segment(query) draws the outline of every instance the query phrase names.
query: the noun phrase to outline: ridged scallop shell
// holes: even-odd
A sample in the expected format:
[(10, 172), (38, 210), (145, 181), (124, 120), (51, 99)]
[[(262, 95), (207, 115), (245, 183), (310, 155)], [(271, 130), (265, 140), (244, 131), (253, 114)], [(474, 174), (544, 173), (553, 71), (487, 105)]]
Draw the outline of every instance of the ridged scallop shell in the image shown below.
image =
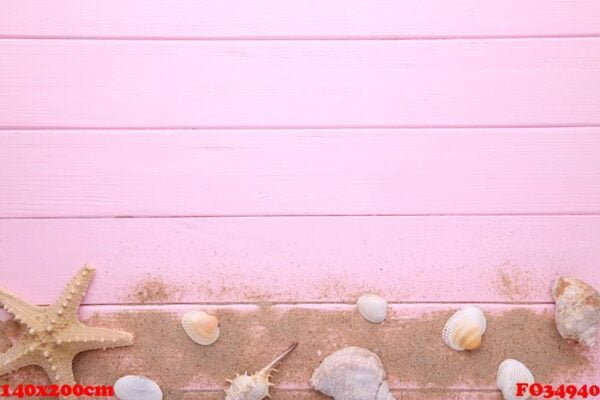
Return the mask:
[(505, 359), (499, 366), (496, 379), (497, 386), (501, 391), (505, 400), (524, 400), (530, 398), (528, 390), (523, 396), (517, 396), (517, 383), (527, 383), (530, 385), (534, 383), (534, 377), (530, 370), (525, 365), (518, 361), (513, 359)]
[(190, 338), (195, 342), (202, 345), (209, 345), (215, 342), (219, 338), (220, 332), (218, 325), (218, 318), (201, 311), (193, 311), (184, 314), (181, 320), (182, 327)]
[(233, 380), (229, 380), (230, 386), (225, 392), (226, 394), (226, 400), (261, 400), (266, 397), (270, 397), (269, 392), (269, 388), (274, 385), (269, 382), (270, 376), (273, 371), (275, 366), (292, 351), (296, 348), (297, 343), (294, 343), (284, 352), (262, 369), (253, 375), (249, 375), (245, 374), (236, 376)]
[(385, 379), (386, 374), (380, 359), (376, 354), (366, 349), (358, 347), (348, 347), (337, 351), (325, 358), (321, 364), (314, 372), (311, 379), (311, 384), (313, 388), (337, 400), (394, 400)]
[(482, 337), (485, 332), (487, 324), (485, 315), (481, 309), (475, 306), (467, 306), (454, 313), (448, 320), (443, 328), (442, 337), (445, 344), (454, 350), (462, 351), (463, 350), (472, 350), (480, 347)]
[(163, 400), (163, 393), (159, 386), (152, 380), (143, 376), (131, 375), (120, 377), (114, 384), (114, 390), (116, 398), (120, 400)]
[(382, 323), (386, 319), (387, 311), (387, 301), (381, 297), (375, 294), (365, 294), (360, 297), (357, 302), (357, 307), (361, 315), (368, 321), (374, 323)]

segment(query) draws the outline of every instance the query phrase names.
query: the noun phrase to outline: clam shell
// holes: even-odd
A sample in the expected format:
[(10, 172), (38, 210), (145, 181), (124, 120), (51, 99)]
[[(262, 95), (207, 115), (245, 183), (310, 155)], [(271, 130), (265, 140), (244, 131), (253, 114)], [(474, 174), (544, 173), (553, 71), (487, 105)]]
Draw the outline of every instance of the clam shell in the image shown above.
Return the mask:
[(513, 359), (505, 359), (499, 366), (497, 373), (496, 380), (497, 386), (501, 391), (505, 400), (522, 400), (530, 398), (528, 390), (523, 396), (517, 396), (516, 394), (517, 388), (516, 383), (527, 383), (530, 385), (534, 383), (534, 377), (530, 370), (525, 365), (518, 361)]
[(311, 384), (313, 388), (337, 400), (394, 400), (393, 396), (389, 393), (389, 389), (385, 380), (385, 372), (380, 358), (375, 354), (363, 348), (355, 347), (348, 347), (337, 351), (325, 358), (319, 367), (315, 370), (311, 379)]
[(473, 350), (480, 346), (482, 337), (485, 332), (487, 324), (485, 315), (481, 309), (475, 306), (467, 306), (454, 313), (448, 320), (443, 328), (442, 337), (445, 344), (454, 350), (462, 351), (463, 350)]
[(152, 380), (143, 376), (131, 375), (120, 377), (114, 384), (114, 390), (116, 398), (120, 400), (163, 400), (163, 393), (159, 386)]
[(182, 327), (190, 338), (195, 342), (202, 345), (209, 345), (215, 342), (219, 338), (220, 332), (218, 325), (218, 318), (201, 311), (193, 311), (187, 313), (182, 316), (181, 321)]
[(387, 301), (381, 297), (375, 294), (365, 294), (358, 299), (357, 303), (357, 307), (361, 315), (368, 321), (374, 323), (382, 323), (386, 319), (387, 311)]

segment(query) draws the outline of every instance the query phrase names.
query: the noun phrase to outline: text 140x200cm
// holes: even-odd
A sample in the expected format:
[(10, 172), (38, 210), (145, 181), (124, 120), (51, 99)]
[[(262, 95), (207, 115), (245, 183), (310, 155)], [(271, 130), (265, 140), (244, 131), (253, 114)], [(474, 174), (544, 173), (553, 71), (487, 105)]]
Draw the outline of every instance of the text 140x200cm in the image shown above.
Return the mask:
[(89, 397), (110, 397), (114, 396), (114, 390), (112, 386), (86, 386), (78, 384), (72, 385), (43, 385), (21, 384), (16, 386), (6, 385), (0, 385), (0, 397), (32, 398), (33, 397), (80, 397), (84, 396)]

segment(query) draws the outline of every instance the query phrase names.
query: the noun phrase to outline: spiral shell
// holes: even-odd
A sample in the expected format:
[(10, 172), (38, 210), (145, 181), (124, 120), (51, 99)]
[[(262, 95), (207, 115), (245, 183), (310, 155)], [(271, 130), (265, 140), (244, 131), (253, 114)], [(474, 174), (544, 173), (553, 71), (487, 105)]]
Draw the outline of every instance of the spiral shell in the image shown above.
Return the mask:
[(365, 294), (358, 299), (357, 303), (357, 307), (361, 315), (368, 321), (374, 323), (382, 323), (386, 319), (387, 311), (387, 304), (386, 300), (379, 296), (375, 294)]
[(120, 378), (115, 382), (114, 387), (115, 396), (120, 400), (163, 400), (163, 393), (159, 386), (152, 380), (143, 376), (129, 375)]
[(293, 343), (287, 350), (277, 357), (265, 367), (256, 373), (252, 375), (245, 374), (236, 376), (233, 380), (228, 380), (230, 387), (225, 391), (226, 395), (226, 400), (261, 400), (266, 397), (270, 397), (269, 392), (269, 388), (274, 385), (269, 382), (270, 376), (273, 371), (275, 366), (292, 351), (296, 348), (297, 343)]
[(218, 325), (218, 318), (201, 311), (193, 311), (184, 314), (181, 320), (182, 327), (190, 338), (195, 342), (202, 345), (209, 345), (213, 343), (218, 339), (220, 332)]
[(443, 328), (442, 337), (445, 344), (454, 350), (462, 351), (463, 350), (471, 350), (479, 348), (481, 344), (482, 337), (485, 332), (487, 324), (485, 315), (481, 309), (475, 306), (468, 306), (459, 310), (450, 317)]
[(517, 396), (517, 383), (526, 383), (530, 385), (534, 383), (534, 377), (530, 370), (525, 365), (518, 361), (513, 359), (505, 359), (499, 366), (496, 379), (497, 386), (501, 391), (505, 400), (525, 400), (530, 398), (528, 390), (521, 396)]
[(388, 383), (384, 380), (386, 375), (380, 358), (375, 354), (363, 348), (357, 347), (348, 347), (337, 351), (325, 358), (319, 367), (315, 370), (311, 379), (311, 384), (313, 388), (337, 400), (395, 400), (389, 391)]

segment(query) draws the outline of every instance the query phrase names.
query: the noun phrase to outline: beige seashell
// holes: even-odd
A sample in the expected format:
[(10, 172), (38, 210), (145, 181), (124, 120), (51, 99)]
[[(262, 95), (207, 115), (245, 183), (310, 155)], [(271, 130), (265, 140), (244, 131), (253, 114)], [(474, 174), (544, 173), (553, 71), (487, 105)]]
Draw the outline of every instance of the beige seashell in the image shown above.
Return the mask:
[(325, 358), (319, 367), (315, 370), (311, 379), (311, 384), (313, 388), (337, 400), (394, 400), (385, 378), (385, 372), (380, 357), (366, 349), (358, 347), (348, 347), (337, 351)]
[(269, 388), (274, 385), (269, 382), (271, 373), (274, 372), (274, 367), (286, 357), (291, 352), (296, 348), (298, 343), (293, 343), (289, 348), (271, 362), (265, 367), (253, 375), (249, 375), (245, 374), (236, 376), (233, 380), (228, 380), (230, 387), (225, 391), (226, 395), (226, 400), (261, 400), (266, 397), (270, 397), (269, 392)]
[(448, 320), (443, 328), (442, 337), (445, 344), (454, 350), (462, 351), (463, 350), (473, 350), (479, 348), (481, 344), (482, 337), (485, 332), (487, 323), (485, 315), (480, 308), (473, 306), (467, 306), (454, 313)]
[(114, 390), (116, 398), (120, 400), (163, 400), (163, 393), (159, 386), (152, 380), (143, 376), (131, 375), (120, 377), (114, 384)]
[(357, 307), (361, 315), (368, 321), (374, 323), (382, 323), (386, 319), (387, 311), (387, 301), (381, 297), (375, 294), (365, 294), (360, 297), (357, 302)]
[(555, 320), (557, 328), (561, 336), (566, 339), (574, 340), (587, 346), (593, 346), (595, 342), (598, 329), (600, 326), (600, 294), (591, 286), (577, 279), (568, 277), (560, 277), (554, 283), (552, 289), (552, 293), (556, 303)]
[(530, 385), (534, 383), (534, 378), (532, 373), (525, 365), (518, 361), (513, 359), (505, 359), (499, 366), (496, 379), (497, 387), (500, 389), (505, 400), (525, 400), (530, 398), (529, 391), (525, 391), (522, 396), (517, 396), (517, 383), (526, 383)]
[(184, 314), (181, 320), (182, 327), (190, 338), (195, 342), (202, 345), (209, 345), (215, 342), (219, 338), (220, 332), (218, 325), (218, 318), (201, 311), (193, 311)]

